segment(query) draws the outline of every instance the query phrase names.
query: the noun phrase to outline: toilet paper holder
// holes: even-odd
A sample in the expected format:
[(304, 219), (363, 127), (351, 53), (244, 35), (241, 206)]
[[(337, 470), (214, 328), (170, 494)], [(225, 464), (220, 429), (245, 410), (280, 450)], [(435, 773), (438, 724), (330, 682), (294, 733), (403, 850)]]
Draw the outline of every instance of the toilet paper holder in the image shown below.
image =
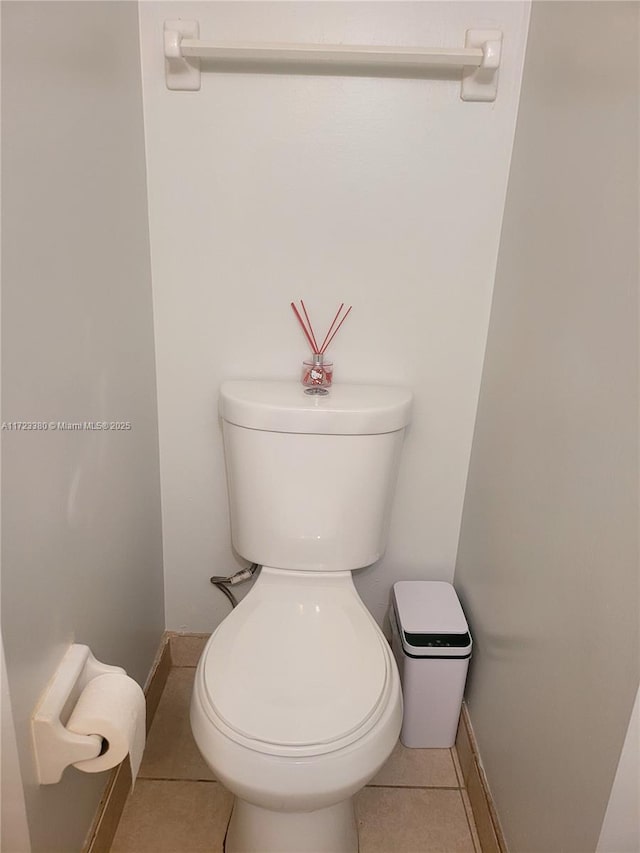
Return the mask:
[(68, 765), (97, 757), (103, 749), (104, 741), (99, 735), (82, 735), (69, 731), (65, 725), (83, 690), (92, 679), (108, 673), (126, 674), (123, 668), (102, 663), (95, 659), (88, 646), (74, 643), (67, 651), (32, 716), (31, 725), (38, 780), (40, 784), (54, 784), (60, 781), (64, 770)]

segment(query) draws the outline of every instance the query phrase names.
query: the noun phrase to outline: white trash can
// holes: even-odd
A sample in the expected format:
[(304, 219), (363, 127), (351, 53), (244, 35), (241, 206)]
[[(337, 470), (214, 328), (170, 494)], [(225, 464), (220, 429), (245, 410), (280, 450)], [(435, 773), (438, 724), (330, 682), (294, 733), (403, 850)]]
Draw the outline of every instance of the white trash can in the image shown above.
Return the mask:
[(390, 617), (392, 636), (392, 648), (400, 671), (404, 704), (404, 716), (400, 739), (405, 746), (415, 748), (448, 748), (454, 745), (471, 651), (472, 641), (463, 611), (453, 586), (446, 582), (420, 581), (404, 581), (394, 584)]

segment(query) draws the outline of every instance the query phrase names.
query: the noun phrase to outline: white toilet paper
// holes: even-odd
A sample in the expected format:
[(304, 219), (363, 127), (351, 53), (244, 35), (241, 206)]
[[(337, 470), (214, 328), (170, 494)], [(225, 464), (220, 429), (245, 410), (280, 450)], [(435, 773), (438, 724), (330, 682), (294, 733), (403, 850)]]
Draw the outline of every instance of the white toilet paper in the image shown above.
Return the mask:
[(77, 762), (73, 766), (85, 772), (94, 773), (113, 768), (129, 754), (133, 781), (135, 781), (140, 765), (145, 744), (145, 729), (146, 707), (143, 691), (135, 681), (125, 674), (111, 673), (98, 676), (91, 680), (82, 692), (65, 728), (75, 733), (86, 735), (98, 735), (106, 741), (104, 752), (98, 757)]

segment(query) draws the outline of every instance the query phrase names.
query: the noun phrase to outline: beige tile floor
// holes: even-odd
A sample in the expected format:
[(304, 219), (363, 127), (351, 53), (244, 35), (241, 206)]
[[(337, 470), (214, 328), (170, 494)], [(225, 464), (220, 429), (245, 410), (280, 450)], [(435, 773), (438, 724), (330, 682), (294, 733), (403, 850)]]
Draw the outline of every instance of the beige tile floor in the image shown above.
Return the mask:
[[(188, 715), (190, 696), (195, 670), (194, 666), (173, 666), (150, 731), (140, 772), (134, 792), (129, 796), (110, 853), (221, 853), (232, 806), (233, 798), (215, 778), (203, 761), (191, 736)], [(426, 750), (406, 749), (399, 742), (388, 762), (356, 799), (361, 853), (482, 853), (465, 790), (462, 786), (462, 775), (454, 750)]]

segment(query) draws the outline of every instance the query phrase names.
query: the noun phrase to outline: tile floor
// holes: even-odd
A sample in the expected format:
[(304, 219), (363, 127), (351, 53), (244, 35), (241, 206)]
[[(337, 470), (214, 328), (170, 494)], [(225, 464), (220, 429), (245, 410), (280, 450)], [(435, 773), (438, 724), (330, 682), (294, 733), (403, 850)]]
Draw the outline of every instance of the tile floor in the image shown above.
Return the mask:
[[(214, 777), (203, 761), (191, 736), (188, 711), (195, 666), (174, 666), (171, 670), (150, 731), (141, 768), (134, 792), (130, 794), (111, 848), (111, 853), (222, 853), (224, 838), (234, 799)], [(361, 853), (482, 853), (455, 750), (409, 750), (398, 744), (386, 765), (356, 799)], [(174, 664), (182, 661), (173, 654)]]

